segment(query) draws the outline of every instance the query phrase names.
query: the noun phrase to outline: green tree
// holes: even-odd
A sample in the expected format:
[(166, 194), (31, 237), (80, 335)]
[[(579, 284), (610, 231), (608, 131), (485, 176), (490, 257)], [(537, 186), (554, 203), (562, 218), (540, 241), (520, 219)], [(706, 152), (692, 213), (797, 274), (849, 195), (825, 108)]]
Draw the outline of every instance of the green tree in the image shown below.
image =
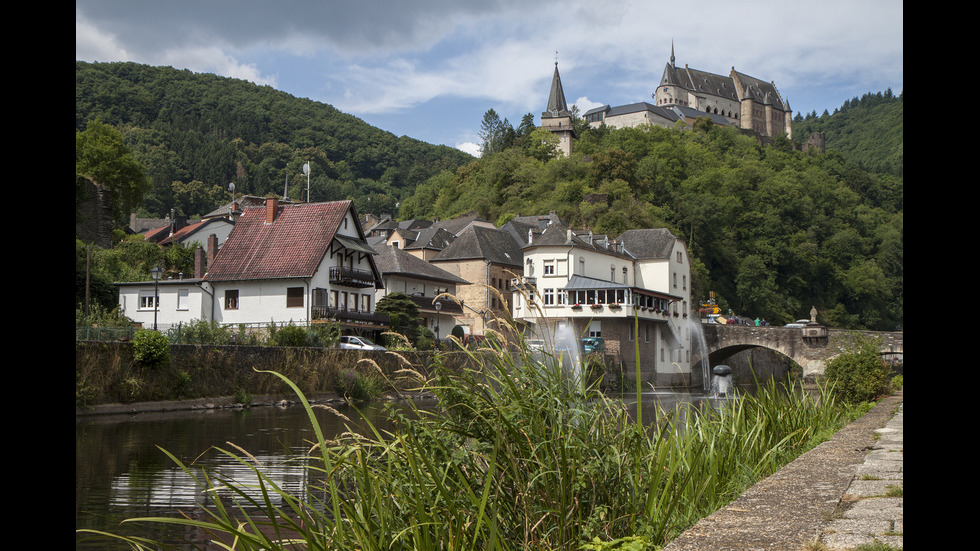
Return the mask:
[(376, 312), (389, 314), (391, 330), (405, 336), (413, 346), (417, 343), (419, 335), (419, 329), (424, 323), (420, 316), (418, 307), (406, 293), (396, 292), (385, 296), (376, 303)]
[[(126, 215), (138, 205), (149, 188), (149, 184), (144, 167), (134, 158), (129, 149), (124, 143), (122, 134), (113, 127), (96, 120), (88, 123), (84, 131), (76, 132), (76, 176), (82, 176), (105, 188), (109, 193), (113, 215), (117, 220)], [(78, 186), (76, 186), (76, 205), (85, 197), (78, 197)]]
[(513, 143), (516, 137), (516, 133), (506, 118), (502, 120), (493, 108), (485, 112), (481, 125), (481, 129), (479, 135), (482, 141), (481, 148), (481, 156), (488, 157), (505, 149)]

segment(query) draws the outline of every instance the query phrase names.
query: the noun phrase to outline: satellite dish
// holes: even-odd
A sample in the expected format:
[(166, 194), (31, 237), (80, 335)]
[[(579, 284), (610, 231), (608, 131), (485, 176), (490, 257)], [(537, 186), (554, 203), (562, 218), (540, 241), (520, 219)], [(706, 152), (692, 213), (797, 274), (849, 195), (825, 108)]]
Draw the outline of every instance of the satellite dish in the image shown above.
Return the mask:
[(310, 166), (308, 162), (303, 165), (303, 173), (309, 175), (310, 171)]
[(235, 185), (232, 181), (232, 183), (229, 183), (228, 188), (229, 192), (234, 193), (235, 189)]

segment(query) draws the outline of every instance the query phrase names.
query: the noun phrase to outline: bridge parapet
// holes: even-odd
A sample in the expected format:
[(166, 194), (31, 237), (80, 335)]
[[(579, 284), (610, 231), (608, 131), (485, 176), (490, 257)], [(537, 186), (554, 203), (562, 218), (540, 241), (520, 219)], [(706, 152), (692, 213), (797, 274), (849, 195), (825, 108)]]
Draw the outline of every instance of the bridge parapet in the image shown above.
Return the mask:
[(772, 326), (759, 326), (702, 324), (710, 363), (716, 365), (735, 353), (755, 347), (767, 348), (787, 356), (801, 366), (805, 377), (823, 374), (827, 362), (844, 351), (852, 349), (855, 342), (859, 337), (868, 337), (879, 340), (881, 354), (903, 354), (903, 332), (884, 332), (829, 329), (812, 323), (802, 328), (792, 328)]

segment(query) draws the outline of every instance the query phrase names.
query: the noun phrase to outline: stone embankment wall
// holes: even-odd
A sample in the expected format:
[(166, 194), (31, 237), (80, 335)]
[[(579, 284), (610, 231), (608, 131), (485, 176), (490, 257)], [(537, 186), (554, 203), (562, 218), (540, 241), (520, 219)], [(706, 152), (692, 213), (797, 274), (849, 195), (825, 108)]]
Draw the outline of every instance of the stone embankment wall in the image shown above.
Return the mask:
[[(260, 371), (275, 371), (289, 378), (307, 395), (335, 392), (338, 375), (346, 371), (353, 370), (371, 374), (381, 380), (386, 392), (409, 392), (418, 385), (418, 378), (409, 369), (426, 378), (434, 355), (430, 352), (373, 352), (319, 348), (236, 346), (172, 345), (169, 365), (145, 366), (134, 360), (132, 344), (125, 343), (76, 342), (76, 408), (82, 409), (108, 403), (125, 403), (233, 396), (238, 401), (245, 403), (254, 395), (282, 395), (284, 399), (295, 399), (295, 393), (278, 377)], [(467, 358), (465, 353), (443, 354), (442, 362), (450, 367), (455, 363), (464, 364)]]

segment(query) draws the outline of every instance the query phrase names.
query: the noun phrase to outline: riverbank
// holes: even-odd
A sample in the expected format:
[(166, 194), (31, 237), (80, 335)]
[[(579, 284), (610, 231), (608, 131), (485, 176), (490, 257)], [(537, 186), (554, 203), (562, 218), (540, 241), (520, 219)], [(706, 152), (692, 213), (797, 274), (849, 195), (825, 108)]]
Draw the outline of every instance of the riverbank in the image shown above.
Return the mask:
[(904, 529), (903, 502), (903, 390), (879, 402), (872, 410), (837, 433), (832, 438), (799, 457), (776, 473), (752, 486), (732, 503), (700, 521), (665, 547), (663, 551), (741, 550), (820, 551), (852, 549), (861, 544), (882, 543), (897, 549), (903, 549)]
[[(101, 404), (82, 408), (76, 407), (76, 417), (174, 412), (185, 411), (226, 409), (242, 409), (254, 407), (287, 406), (300, 404), (295, 394), (272, 394), (268, 395), (252, 396), (248, 403), (242, 403), (234, 396), (177, 400)], [(328, 404), (346, 404), (346, 399), (334, 392), (325, 392), (305, 397), (311, 403)], [(381, 400), (388, 401), (403, 399), (423, 399), (433, 397), (427, 393), (386, 394)]]
[[(903, 392), (899, 391), (876, 405), (871, 411), (839, 431), (832, 438), (799, 457), (776, 473), (750, 488), (732, 503), (700, 521), (668, 545), (663, 551), (718, 550), (747, 550), (824, 551), (853, 548), (860, 543), (881, 542), (900, 550), (904, 545), (903, 495), (892, 496), (894, 488), (903, 488)], [(255, 396), (249, 405), (236, 404), (233, 397), (226, 398), (102, 405), (85, 410), (82, 415), (147, 413), (201, 409), (237, 408), (295, 404), (294, 395)], [(339, 395), (327, 393), (309, 397), (315, 403), (343, 402)]]

